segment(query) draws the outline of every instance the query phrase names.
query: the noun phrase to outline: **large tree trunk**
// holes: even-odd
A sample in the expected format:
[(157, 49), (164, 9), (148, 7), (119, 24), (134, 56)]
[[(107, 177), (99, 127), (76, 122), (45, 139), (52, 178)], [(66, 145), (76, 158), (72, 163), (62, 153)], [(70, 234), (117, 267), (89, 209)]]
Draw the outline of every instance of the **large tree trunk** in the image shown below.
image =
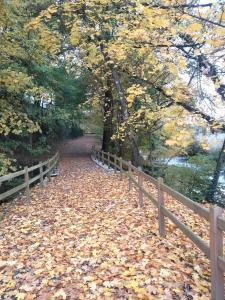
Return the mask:
[(209, 186), (206, 196), (206, 200), (213, 203), (215, 198), (215, 195), (217, 188), (220, 174), (225, 155), (225, 138), (224, 141), (218, 157), (215, 172), (214, 170), (214, 175), (212, 180)]
[[(121, 108), (121, 121), (125, 123), (128, 119), (129, 115), (126, 98), (125, 95), (120, 79), (117, 69), (113, 66), (111, 66), (112, 73), (112, 77), (113, 81), (118, 93), (120, 106)], [(139, 166), (141, 163), (140, 155), (138, 147), (136, 141), (135, 136), (133, 132), (130, 132), (128, 139), (129, 145), (129, 146), (131, 149), (132, 153), (131, 160), (134, 164), (134, 165)]]
[[(125, 93), (116, 66), (112, 63), (111, 62), (110, 58), (107, 52), (104, 52), (105, 48), (103, 44), (100, 45), (102, 54), (111, 71), (112, 77), (112, 81), (118, 94), (118, 99), (120, 107), (120, 113), (121, 123), (126, 123), (129, 117), (129, 113)], [(140, 157), (139, 151), (135, 140), (135, 134), (131, 132), (128, 136), (129, 146), (131, 147), (132, 151), (132, 155), (131, 159), (135, 165), (139, 165)]]
[(107, 83), (108, 89), (105, 93), (104, 110), (104, 118), (103, 129), (103, 133), (102, 150), (106, 152), (109, 152), (110, 147), (112, 143), (111, 138), (113, 134), (113, 98), (110, 81), (109, 79)]

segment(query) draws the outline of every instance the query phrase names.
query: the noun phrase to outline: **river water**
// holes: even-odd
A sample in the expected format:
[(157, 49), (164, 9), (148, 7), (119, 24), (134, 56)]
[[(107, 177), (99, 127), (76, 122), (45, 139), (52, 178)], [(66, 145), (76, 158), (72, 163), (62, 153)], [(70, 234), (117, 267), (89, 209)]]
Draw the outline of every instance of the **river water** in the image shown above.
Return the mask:
[[(178, 156), (171, 159), (164, 159), (163, 162), (168, 165), (173, 166), (188, 167), (186, 168), (196, 169), (197, 171), (198, 167), (196, 165), (189, 163), (188, 163), (186, 158), (184, 157)], [(225, 189), (225, 170), (222, 170), (219, 178), (219, 182)]]

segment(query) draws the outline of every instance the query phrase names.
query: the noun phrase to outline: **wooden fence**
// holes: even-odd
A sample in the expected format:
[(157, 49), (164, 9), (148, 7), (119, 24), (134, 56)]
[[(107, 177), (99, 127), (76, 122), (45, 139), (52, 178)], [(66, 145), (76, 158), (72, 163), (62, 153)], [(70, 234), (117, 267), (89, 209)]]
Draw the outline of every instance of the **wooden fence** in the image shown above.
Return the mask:
[[(50, 177), (50, 173), (57, 164), (59, 159), (59, 153), (57, 152), (53, 157), (45, 161), (31, 167), (30, 168), (26, 167), (24, 169), (17, 172), (11, 173), (4, 176), (0, 177), (0, 187), (3, 182), (5, 182), (10, 181), (15, 178), (23, 176), (23, 183), (13, 188), (8, 190), (5, 192), (0, 194), (0, 202), (5, 199), (11, 196), (24, 189), (25, 189), (26, 197), (27, 201), (31, 200), (30, 199), (30, 185), (40, 179), (40, 183), (42, 187), (44, 182), (44, 178), (45, 174), (49, 179)], [(31, 178), (29, 173), (34, 171), (39, 169), (39, 174)]]
[[(120, 170), (120, 175), (125, 174), (129, 179), (129, 190), (130, 190), (132, 183), (138, 188), (138, 204), (141, 208), (143, 205), (143, 196), (146, 196), (158, 209), (158, 223), (160, 235), (164, 237), (166, 233), (165, 220), (166, 217), (170, 219), (188, 238), (192, 240), (195, 244), (207, 257), (210, 261), (211, 273), (211, 295), (213, 300), (224, 300), (224, 283), (225, 261), (223, 254), (223, 233), (225, 230), (225, 219), (223, 216), (223, 209), (217, 206), (213, 205), (208, 209), (186, 197), (165, 184), (163, 183), (163, 179), (161, 178), (156, 179), (143, 172), (140, 167), (137, 168), (129, 162), (123, 160), (115, 155), (101, 151), (97, 151), (94, 147), (92, 153), (94, 158), (99, 160), (116, 170)], [(169, 195), (190, 209), (204, 219), (209, 222), (209, 237), (210, 241), (209, 244), (203, 240), (200, 236), (196, 235), (190, 228), (183, 223), (168, 209), (164, 205), (164, 199), (165, 193)], [(157, 187), (158, 195), (157, 199), (143, 188), (143, 178), (149, 181)]]

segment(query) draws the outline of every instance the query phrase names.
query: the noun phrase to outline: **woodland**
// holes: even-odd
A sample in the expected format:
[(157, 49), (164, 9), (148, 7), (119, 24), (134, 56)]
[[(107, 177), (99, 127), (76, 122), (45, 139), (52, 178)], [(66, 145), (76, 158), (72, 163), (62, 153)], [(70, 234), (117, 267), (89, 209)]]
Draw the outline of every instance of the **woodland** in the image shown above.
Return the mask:
[[(0, 199), (5, 200), (0, 203), (0, 300), (63, 300), (91, 299), (193, 300), (224, 299), (224, 286), (225, 258), (223, 235), (225, 228), (224, 210), (225, 204), (225, 73), (225, 0), (0, 0)], [(99, 150), (110, 152), (106, 164), (102, 166)], [(52, 173), (51, 163), (59, 163), (59, 167)], [(118, 171), (110, 158), (120, 162)]]
[[(141, 167), (152, 176), (162, 176), (166, 183), (197, 202), (215, 202), (224, 206), (225, 187), (219, 182), (225, 167), (225, 130), (224, 115), (225, 88), (224, 69), (225, 39), (225, 5), (223, 0), (208, 1), (190, 0), (39, 0), (1, 0), (0, 5), (0, 176), (34, 164), (54, 152), (59, 142), (63, 139), (75, 138), (89, 132), (97, 134), (102, 142), (102, 150), (113, 153)], [(211, 151), (205, 137), (196, 135), (196, 130), (214, 135), (222, 134), (224, 140), (219, 143), (217, 148)], [(169, 161), (175, 157), (182, 157), (186, 162), (186, 166), (170, 165)]]

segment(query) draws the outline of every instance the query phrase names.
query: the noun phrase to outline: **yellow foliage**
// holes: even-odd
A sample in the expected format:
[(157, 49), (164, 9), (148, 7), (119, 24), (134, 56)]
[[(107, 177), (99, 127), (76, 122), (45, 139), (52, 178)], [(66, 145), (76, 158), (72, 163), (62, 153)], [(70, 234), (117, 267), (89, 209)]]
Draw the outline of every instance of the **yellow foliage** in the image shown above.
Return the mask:
[(20, 135), (23, 131), (31, 132), (29, 133), (40, 131), (40, 128), (38, 124), (30, 120), (26, 114), (17, 110), (15, 110), (13, 106), (9, 104), (6, 100), (2, 99), (0, 99), (0, 135), (2, 135), (6, 136), (10, 134)]
[(127, 100), (130, 105), (132, 105), (133, 102), (136, 97), (140, 96), (145, 94), (145, 88), (144, 88), (141, 86), (137, 84), (135, 84), (133, 85), (127, 89)]
[(191, 23), (187, 28), (187, 32), (190, 33), (197, 31), (198, 32), (202, 29), (202, 25), (199, 23)]
[(77, 21), (75, 22), (74, 23), (71, 30), (70, 40), (73, 46), (74, 44), (75, 46), (78, 45), (81, 37), (79, 25)]
[(9, 68), (1, 71), (0, 72), (0, 85), (4, 86), (8, 92), (14, 92), (18, 93), (23, 91), (26, 89), (27, 89), (32, 86), (31, 78), (28, 75), (21, 72), (18, 72)]

